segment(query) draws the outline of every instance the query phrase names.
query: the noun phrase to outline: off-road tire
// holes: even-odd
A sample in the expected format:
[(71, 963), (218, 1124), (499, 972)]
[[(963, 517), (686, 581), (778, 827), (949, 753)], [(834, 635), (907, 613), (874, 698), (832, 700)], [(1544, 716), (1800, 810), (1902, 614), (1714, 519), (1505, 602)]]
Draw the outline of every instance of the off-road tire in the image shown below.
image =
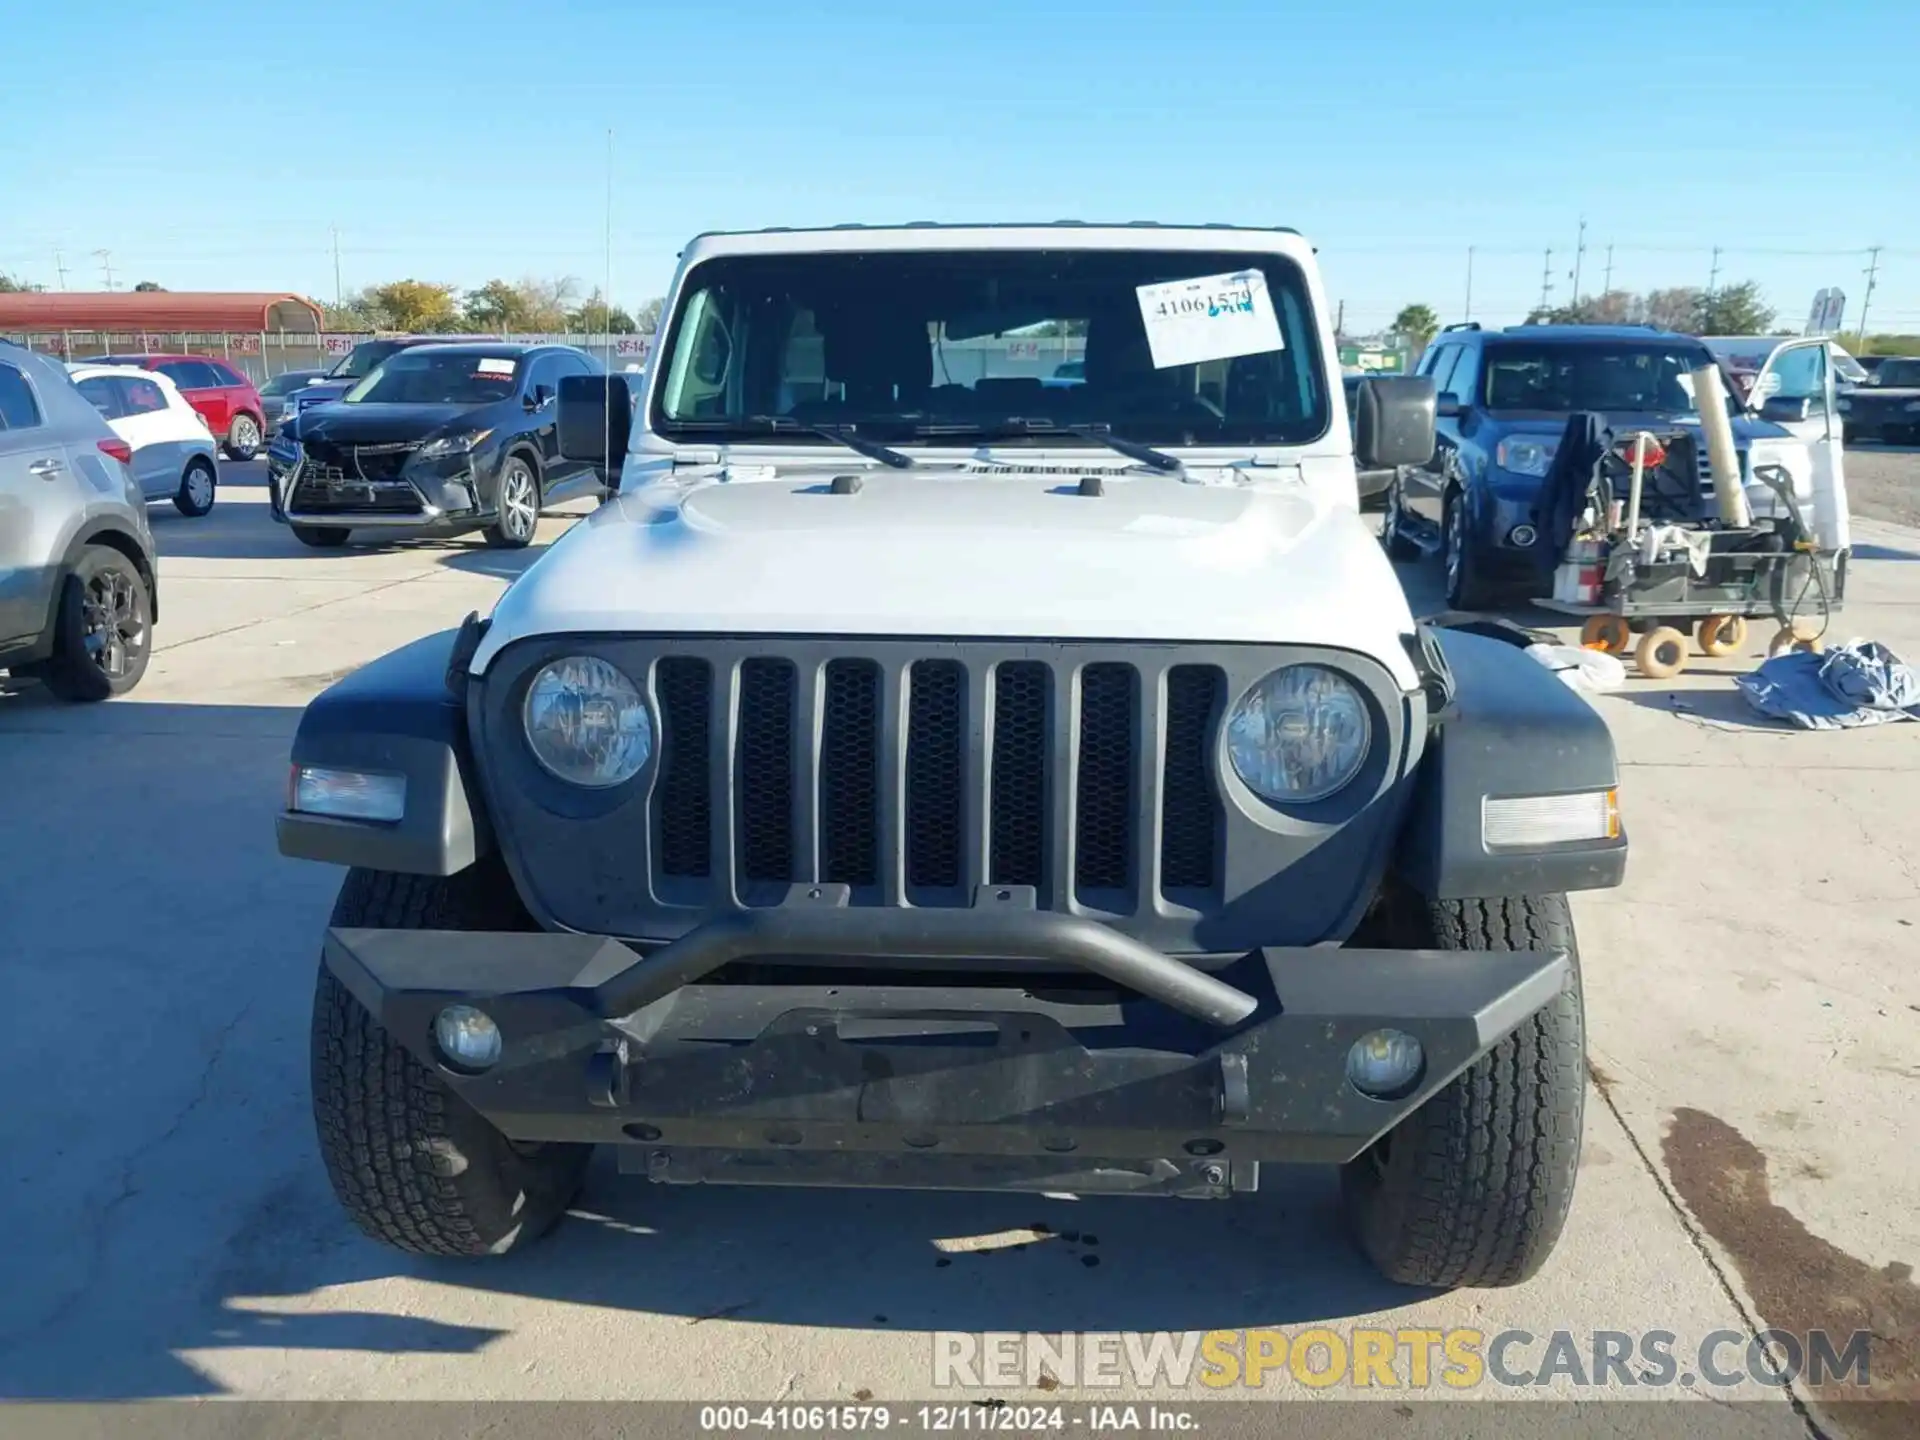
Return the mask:
[[(365, 1235), (411, 1254), (465, 1257), (500, 1255), (525, 1246), (550, 1231), (578, 1192), (593, 1147), (582, 1144), (525, 1145), (511, 1142), (449, 1089), (436, 1073), (398, 1043), (323, 964), (318, 977), (311, 1030), (311, 1074), (314, 1117), (325, 1168), (341, 1206)], [(344, 882), (330, 922), (335, 927), (473, 930), (534, 929), (497, 862), (484, 862), (447, 879), (353, 869)]]
[(319, 527), (293, 524), (290, 528), (296, 540), (310, 548), (331, 549), (345, 547), (350, 536), (350, 530), (342, 527)]
[(1563, 894), (1463, 900), (1420, 905), (1410, 919), (1422, 949), (1513, 951), (1565, 948), (1573, 960), (1572, 984), (1364, 1153), (1341, 1168), (1346, 1213), (1361, 1248), (1387, 1278), (1402, 1284), (1430, 1287), (1506, 1287), (1536, 1275), (1557, 1243), (1569, 1212), (1580, 1156), (1585, 1090), (1584, 1018), (1577, 947), (1568, 904)]

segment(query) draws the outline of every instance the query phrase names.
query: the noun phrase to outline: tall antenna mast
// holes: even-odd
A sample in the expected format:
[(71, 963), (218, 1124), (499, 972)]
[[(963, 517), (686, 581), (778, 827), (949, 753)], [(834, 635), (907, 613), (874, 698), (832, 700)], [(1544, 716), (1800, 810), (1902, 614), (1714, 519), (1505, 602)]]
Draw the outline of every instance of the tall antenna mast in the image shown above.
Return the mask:
[(613, 160), (614, 132), (610, 127), (607, 132), (606, 198), (603, 309), (606, 363), (609, 373), (613, 367), (612, 328), (611, 324), (613, 301), (612, 291), (613, 279), (613, 214), (614, 180)]

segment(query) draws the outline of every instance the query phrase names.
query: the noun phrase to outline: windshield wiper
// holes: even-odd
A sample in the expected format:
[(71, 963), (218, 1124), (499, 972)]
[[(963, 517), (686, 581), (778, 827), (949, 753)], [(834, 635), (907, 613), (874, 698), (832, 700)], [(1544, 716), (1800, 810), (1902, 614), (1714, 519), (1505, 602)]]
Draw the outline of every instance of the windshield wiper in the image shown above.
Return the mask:
[(1109, 425), (1088, 423), (1058, 423), (1043, 417), (1009, 417), (989, 424), (933, 423), (916, 426), (915, 434), (928, 436), (975, 434), (985, 436), (1009, 432), (1026, 435), (1069, 434), (1098, 443), (1161, 473), (1177, 473), (1184, 469), (1183, 462), (1173, 455), (1114, 434)]
[(800, 421), (792, 417), (755, 415), (736, 419), (690, 420), (669, 422), (676, 428), (698, 430), (739, 430), (757, 427), (772, 431), (787, 430), (813, 434), (834, 441), (859, 454), (896, 469), (914, 468), (916, 462), (908, 455), (877, 442), (859, 437), (852, 426)]

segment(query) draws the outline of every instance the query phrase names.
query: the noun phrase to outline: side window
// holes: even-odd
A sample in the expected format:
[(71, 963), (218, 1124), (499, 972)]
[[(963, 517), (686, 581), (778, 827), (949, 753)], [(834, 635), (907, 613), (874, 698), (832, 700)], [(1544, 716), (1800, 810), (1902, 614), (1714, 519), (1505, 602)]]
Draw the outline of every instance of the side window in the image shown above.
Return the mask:
[(1473, 344), (1463, 344), (1458, 347), (1458, 356), (1444, 389), (1458, 398), (1463, 405), (1470, 406), (1478, 404), (1477, 383), (1479, 352)]
[(125, 414), (142, 414), (163, 411), (169, 408), (165, 394), (159, 385), (153, 381), (128, 378), (121, 381)]
[(1769, 374), (1768, 398), (1824, 401), (1826, 383), (1827, 349), (1820, 345), (1805, 345), (1785, 352), (1776, 359)]
[(35, 428), (41, 424), (41, 414), (32, 390), (22, 372), (13, 366), (0, 363), (0, 429), (15, 430)]
[(1450, 393), (1449, 379), (1461, 352), (1461, 347), (1456, 344), (1447, 344), (1439, 347), (1431, 357), (1431, 367), (1425, 372), (1434, 380), (1436, 393), (1442, 395)]
[(537, 357), (529, 367), (524, 394), (530, 397), (543, 393), (548, 396), (557, 394), (560, 369), (560, 357), (555, 354), (546, 354)]
[(1448, 361), (1451, 347), (1444, 343), (1432, 343), (1422, 356), (1416, 368), (1415, 373), (1422, 376), (1431, 375), (1438, 379), (1442, 365)]
[(208, 366), (214, 373), (219, 384), (231, 387), (244, 387), (251, 382), (228, 365), (218, 362), (209, 362)]
[(107, 420), (122, 418), (127, 412), (119, 382), (114, 377), (96, 376), (77, 381), (76, 387), (84, 398)]

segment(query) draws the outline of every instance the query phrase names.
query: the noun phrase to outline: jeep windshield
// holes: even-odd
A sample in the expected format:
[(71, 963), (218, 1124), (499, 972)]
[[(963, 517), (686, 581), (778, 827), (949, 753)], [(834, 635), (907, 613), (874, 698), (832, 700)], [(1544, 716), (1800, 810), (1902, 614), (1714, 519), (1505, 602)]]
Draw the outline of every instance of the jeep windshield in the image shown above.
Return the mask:
[(342, 403), (457, 405), (479, 406), (494, 403), (515, 394), (519, 361), (514, 355), (494, 355), (465, 351), (439, 352), (411, 348), (393, 355), (342, 397)]
[(1705, 347), (1670, 344), (1610, 344), (1578, 343), (1501, 343), (1488, 346), (1481, 401), (1489, 411), (1565, 414), (1580, 411), (1641, 413), (1687, 417), (1696, 413), (1691, 371), (1717, 362)]
[(1282, 256), (1142, 249), (827, 252), (715, 257), (690, 272), (667, 331), (649, 424), (668, 440), (834, 445), (834, 436), (800, 428), (815, 425), (885, 443), (1108, 446), (1117, 440), (1148, 446), (1302, 445), (1326, 433), (1329, 413), (1315, 316), (1300, 268)]

